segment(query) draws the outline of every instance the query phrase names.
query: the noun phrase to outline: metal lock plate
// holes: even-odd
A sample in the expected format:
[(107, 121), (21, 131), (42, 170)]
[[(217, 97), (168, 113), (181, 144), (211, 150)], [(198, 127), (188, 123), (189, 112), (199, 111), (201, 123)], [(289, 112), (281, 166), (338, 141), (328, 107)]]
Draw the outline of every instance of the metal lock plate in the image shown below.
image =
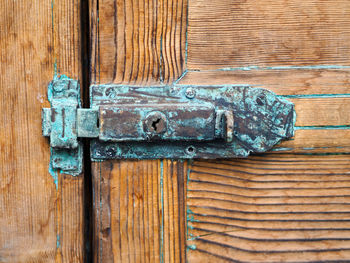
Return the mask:
[[(91, 144), (91, 156), (93, 160), (110, 159), (124, 159), (128, 158), (139, 159), (174, 158), (213, 158), (246, 157), (251, 152), (265, 152), (283, 139), (293, 136), (295, 119), (294, 106), (291, 102), (278, 97), (273, 93), (267, 90), (245, 86), (184, 86), (180, 85), (151, 87), (138, 87), (114, 85), (93, 85), (90, 92), (92, 108), (99, 108), (100, 114), (100, 131), (99, 140), (93, 140)], [(147, 129), (147, 116), (153, 112), (159, 114), (155, 121), (163, 122), (165, 127), (161, 134), (151, 133)]]
[(252, 152), (265, 152), (282, 140), (293, 136), (295, 119), (294, 105), (290, 102), (277, 96), (268, 90), (246, 86), (229, 85), (219, 86), (191, 86), (179, 85), (146, 87), (113, 85), (91, 85), (90, 90), (91, 109), (80, 109), (79, 86), (78, 82), (67, 78), (61, 78), (53, 81), (49, 86), (49, 98), (52, 108), (43, 110), (42, 116), (43, 122), (43, 136), (50, 136), (50, 144), (52, 148), (51, 166), (65, 172), (76, 173), (81, 172), (82, 152), (78, 137), (93, 138), (90, 143), (91, 151), (91, 159), (96, 160), (117, 159), (198, 158), (215, 158), (246, 157)]
[(215, 113), (213, 105), (165, 104), (130, 105), (119, 104), (112, 107), (99, 107), (100, 130), (99, 139), (103, 141), (123, 142), (130, 141), (171, 140), (169, 141), (184, 140), (213, 140), (215, 137)]

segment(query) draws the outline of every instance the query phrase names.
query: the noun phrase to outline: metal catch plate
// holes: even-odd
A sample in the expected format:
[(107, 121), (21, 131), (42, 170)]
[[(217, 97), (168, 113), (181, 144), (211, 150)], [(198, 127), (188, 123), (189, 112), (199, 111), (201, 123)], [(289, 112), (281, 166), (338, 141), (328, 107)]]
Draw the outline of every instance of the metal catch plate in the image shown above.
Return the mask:
[(82, 170), (82, 158), (83, 154), (82, 149), (82, 145), (78, 140), (77, 125), (78, 109), (80, 106), (80, 86), (78, 81), (69, 78), (65, 76), (56, 77), (48, 86), (48, 98), (52, 108), (42, 108), (42, 132), (44, 136), (50, 137), (51, 154), (50, 163), (50, 170), (54, 171), (58, 170), (62, 172), (74, 175), (80, 174)]
[(90, 87), (91, 108), (99, 111), (100, 125), (99, 140), (94, 139), (91, 144), (91, 156), (93, 160), (116, 159), (197, 158), (213, 158), (246, 157), (252, 152), (265, 152), (283, 139), (293, 136), (295, 118), (294, 105), (290, 102), (277, 96), (268, 90), (246, 86), (187, 86), (183, 85), (148, 87), (138, 87), (115, 85), (94, 85)]

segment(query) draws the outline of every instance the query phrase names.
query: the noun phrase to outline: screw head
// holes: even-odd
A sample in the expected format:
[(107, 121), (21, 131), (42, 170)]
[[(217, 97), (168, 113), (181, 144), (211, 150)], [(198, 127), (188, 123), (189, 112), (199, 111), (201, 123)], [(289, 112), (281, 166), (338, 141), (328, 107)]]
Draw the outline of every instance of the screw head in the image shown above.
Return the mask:
[(196, 93), (195, 88), (194, 90), (191, 86), (190, 88), (187, 88), (185, 94), (188, 99), (193, 99), (195, 97)]
[(105, 94), (108, 98), (112, 98), (112, 99), (116, 97), (116, 90), (112, 87), (110, 87), (105, 90)]
[(185, 150), (185, 153), (190, 156), (194, 156), (196, 153), (196, 148), (193, 146), (192, 145), (188, 146)]

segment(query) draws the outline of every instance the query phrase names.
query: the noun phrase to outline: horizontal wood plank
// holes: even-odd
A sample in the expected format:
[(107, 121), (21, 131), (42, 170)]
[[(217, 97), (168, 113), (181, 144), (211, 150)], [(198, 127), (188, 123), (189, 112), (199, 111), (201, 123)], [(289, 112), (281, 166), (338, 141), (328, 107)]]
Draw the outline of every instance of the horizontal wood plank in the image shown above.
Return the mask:
[(297, 116), (295, 125), (298, 127), (309, 126), (318, 126), (322, 127), (331, 126), (350, 126), (350, 114), (346, 114), (350, 111), (350, 98), (345, 97), (339, 98), (335, 97), (331, 98), (316, 98), (290, 98), (289, 100), (294, 103)]
[(295, 131), (295, 136), (288, 140), (284, 141), (277, 145), (272, 149), (273, 151), (286, 152), (292, 152), (296, 153), (300, 152), (319, 153), (317, 152), (330, 153), (349, 153), (350, 147), (350, 129), (302, 129)]
[(273, 151), (290, 152), (308, 152), (312, 153), (321, 152), (350, 152), (350, 118), (348, 113), (350, 109), (349, 71), (343, 70), (299, 70), (288, 69), (283, 70), (219, 71), (189, 72), (177, 83), (185, 85), (214, 85), (237, 84), (246, 84), (255, 87), (262, 87), (273, 91), (294, 103), (296, 112), (296, 129), (295, 136), (289, 140), (283, 142), (275, 147)]
[(350, 160), (349, 155), (329, 156), (289, 155), (266, 154), (262, 156), (253, 156), (247, 159), (207, 161), (195, 161), (190, 167), (187, 190), (188, 218), (188, 262), (316, 262), (341, 261), (350, 257), (350, 239), (346, 236), (350, 231), (350, 196), (348, 192), (350, 180), (349, 176)]
[(350, 69), (325, 69), (310, 69), (306, 68), (302, 69), (295, 69), (288, 67), (281, 69), (248, 68), (245, 70), (240, 69), (234, 70), (220, 70), (188, 71), (186, 75), (179, 81), (179, 84), (192, 85), (213, 85), (236, 84), (243, 84), (250, 85), (254, 87), (260, 87), (268, 89), (279, 95), (304, 95), (327, 94), (350, 94)]
[(189, 1), (188, 50), (188, 69), (213, 69), (230, 67), (299, 65), (350, 65), (350, 48), (348, 44), (350, 40), (350, 4), (348, 0), (333, 1), (302, 0), (269, 0), (257, 2), (253, 0), (244, 1), (218, 0), (207, 1), (203, 0)]

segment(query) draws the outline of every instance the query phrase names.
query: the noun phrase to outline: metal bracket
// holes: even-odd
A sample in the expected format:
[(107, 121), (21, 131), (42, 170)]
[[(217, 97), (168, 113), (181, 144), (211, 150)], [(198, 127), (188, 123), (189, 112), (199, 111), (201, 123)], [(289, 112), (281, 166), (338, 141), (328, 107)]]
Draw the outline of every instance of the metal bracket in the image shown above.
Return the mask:
[(42, 132), (44, 136), (50, 137), (51, 154), (50, 163), (50, 169), (59, 170), (65, 173), (76, 175), (81, 173), (82, 169), (82, 158), (83, 154), (82, 149), (82, 144), (78, 141), (77, 124), (77, 109), (81, 106), (80, 101), (80, 87), (78, 81), (70, 79), (64, 76), (62, 76), (50, 82), (48, 89), (48, 98), (52, 108), (42, 108)]
[(90, 90), (91, 109), (79, 109), (79, 86), (78, 81), (63, 79), (53, 81), (49, 87), (49, 95), (51, 92), (51, 109), (43, 109), (43, 136), (50, 136), (50, 144), (53, 150), (52, 166), (66, 171), (74, 167), (70, 162), (64, 161), (63, 152), (80, 158), (81, 148), (78, 137), (94, 138), (91, 142), (91, 158), (95, 160), (116, 159), (197, 158), (213, 158), (246, 157), (252, 152), (265, 152), (283, 139), (293, 136), (295, 118), (294, 105), (290, 102), (277, 96), (272, 92), (264, 89), (245, 86), (230, 85), (220, 86), (192, 86), (180, 85), (147, 87), (112, 85), (91, 85)]

